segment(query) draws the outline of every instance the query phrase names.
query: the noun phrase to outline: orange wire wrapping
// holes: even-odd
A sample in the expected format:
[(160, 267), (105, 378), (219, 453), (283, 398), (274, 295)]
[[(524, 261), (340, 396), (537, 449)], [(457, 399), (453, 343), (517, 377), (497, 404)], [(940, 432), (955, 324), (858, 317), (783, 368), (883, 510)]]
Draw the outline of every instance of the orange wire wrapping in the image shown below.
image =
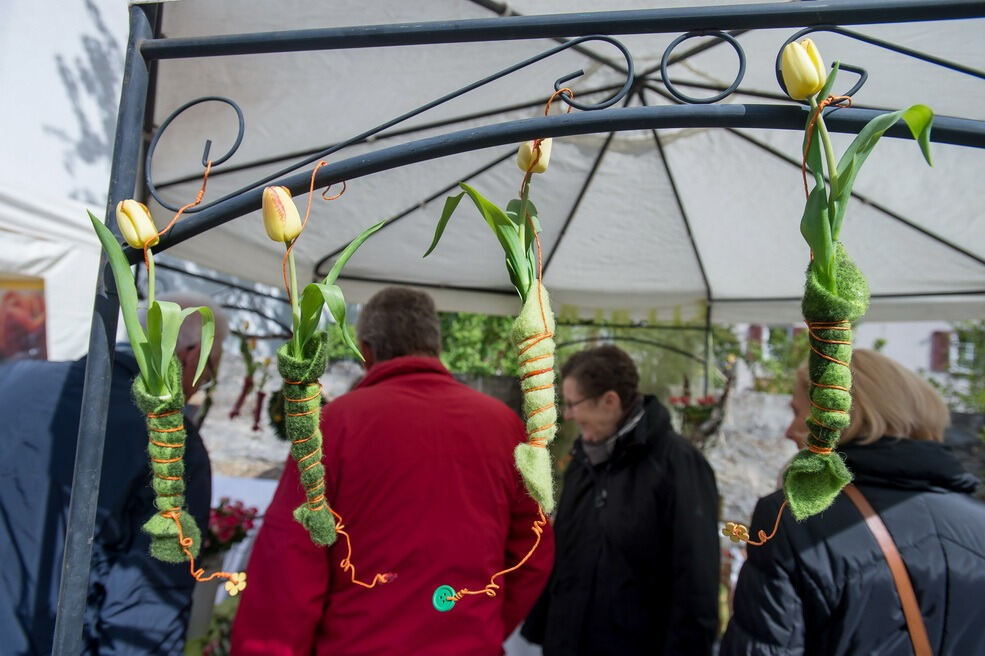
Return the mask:
[(347, 551), (346, 555), (340, 562), (340, 566), (342, 570), (349, 573), (352, 582), (370, 590), (378, 584), (385, 584), (396, 578), (397, 574), (393, 572), (379, 573), (375, 575), (370, 583), (363, 582), (357, 579), (355, 568), (351, 561), (352, 552), (351, 537), (345, 530), (341, 515), (333, 509), (330, 509), (336, 521), (336, 533), (344, 537)]
[(157, 233), (156, 237), (150, 237), (144, 242), (143, 251), (145, 265), (148, 269), (150, 265), (148, 251), (150, 247), (150, 243), (156, 239), (162, 236), (169, 231), (185, 211), (200, 204), (204, 196), (206, 189), (207, 181), (211, 170), (212, 162), (210, 159), (206, 165), (201, 188), (196, 195), (195, 200), (181, 207), (165, 228)]
[(809, 151), (813, 133), (813, 129), (818, 118), (825, 107), (830, 105), (839, 106), (844, 102), (846, 107), (852, 107), (852, 99), (848, 96), (836, 96), (830, 95), (820, 102), (816, 111), (813, 115), (806, 129), (807, 135), (802, 161), (802, 174), (805, 193), (805, 197), (809, 196), (807, 187), (806, 168), (806, 159)]
[(813, 399), (809, 399), (810, 404), (814, 407), (820, 410), (825, 412), (829, 412), (846, 415), (849, 414), (848, 412), (840, 409), (830, 408), (825, 407), (813, 401)]
[(151, 439), (150, 443), (156, 446), (164, 448), (171, 448), (175, 449), (180, 448), (184, 448), (185, 445), (182, 443), (171, 443), (159, 442), (155, 440)]
[[(283, 278), (289, 302), (291, 299), (291, 291), (288, 279), (288, 271), (287, 271), (289, 256), (292, 251), (294, 246), (306, 227), (309, 220), (315, 183), (316, 174), (319, 169), (329, 163), (321, 159), (315, 166), (312, 171), (310, 181), (305, 215), (302, 224), (301, 230), (297, 236), (291, 241), (286, 250), (282, 263)], [(346, 186), (343, 180), (343, 188), (339, 193), (331, 197), (326, 197), (325, 195), (331, 187), (331, 184), (322, 194), (322, 198), (329, 201), (334, 200), (342, 196), (345, 192)]]
[(822, 388), (829, 389), (833, 389), (850, 393), (850, 389), (843, 386), (826, 384), (817, 383), (813, 381), (810, 381), (811, 385)]
[[(325, 507), (324, 494), (319, 494), (313, 497), (307, 498), (313, 493), (320, 488), (324, 487), (324, 480), (318, 480), (310, 487), (305, 488), (306, 503), (311, 511), (317, 511)], [(322, 384), (316, 380), (312, 385), (317, 385), (317, 391), (308, 397), (293, 399), (285, 395), (285, 402), (300, 403), (307, 402), (319, 397), (322, 392)], [(288, 413), (285, 406), (285, 416), (295, 417), (310, 415), (320, 411), (320, 408), (300, 413)], [(312, 439), (318, 432), (317, 426), (312, 433), (305, 438), (291, 441), (293, 445), (302, 444)], [(320, 458), (300, 470), (299, 476), (320, 464)], [(317, 454), (319, 450), (315, 449), (295, 462), (300, 466), (301, 462)], [(302, 381), (288, 381), (283, 382), (288, 385), (301, 386), (309, 384)], [(312, 179), (312, 186), (314, 182), (314, 173)], [(319, 166), (325, 163), (319, 162)], [(314, 169), (317, 171), (318, 166)]]
[(456, 602), (467, 595), (473, 595), (484, 594), (490, 597), (496, 597), (496, 591), (501, 587), (494, 581), (498, 577), (503, 576), (518, 569), (526, 563), (540, 544), (544, 528), (547, 524), (547, 520), (542, 510), (538, 505), (538, 519), (534, 520), (532, 526), (532, 530), (536, 537), (534, 543), (525, 556), (515, 565), (492, 575), (488, 584), (482, 589), (475, 591), (463, 588), (458, 591), (451, 597), (446, 598), (446, 600)]
[(827, 425), (821, 422), (812, 416), (809, 416), (807, 420), (808, 421), (812, 422), (817, 425), (830, 431), (839, 431), (842, 429), (835, 428)]
[(184, 425), (168, 429), (161, 429), (152, 427), (148, 427), (150, 431), (160, 433), (171, 433), (178, 432), (184, 430)]
[(176, 410), (169, 411), (161, 413), (148, 413), (146, 416), (149, 418), (161, 418), (177, 414), (180, 411), (176, 409)]
[(784, 508), (787, 506), (787, 500), (784, 500), (778, 511), (772, 532), (768, 536), (762, 529), (757, 532), (758, 542), (749, 538), (748, 527), (740, 523), (727, 522), (722, 534), (736, 542), (741, 541), (752, 546), (761, 546), (771, 539), (776, 535)]
[[(184, 535), (180, 521), (181, 512), (178, 510), (173, 510), (166, 513), (162, 513), (163, 517), (171, 519), (175, 522), (178, 533), (179, 543), (189, 560), (189, 565), (190, 572), (197, 582), (205, 582), (213, 580), (217, 578), (224, 578), (236, 585), (242, 582), (245, 589), (245, 573), (231, 573), (223, 571), (218, 571), (208, 576), (204, 576), (204, 568), (195, 568), (195, 560), (190, 550), (193, 543), (193, 539)], [(243, 588), (239, 588), (237, 592)], [(230, 590), (231, 594), (235, 594)]]
[(827, 455), (833, 452), (833, 448), (823, 447), (819, 447), (812, 444), (808, 444), (806, 448), (811, 452), (816, 454), (823, 455)]

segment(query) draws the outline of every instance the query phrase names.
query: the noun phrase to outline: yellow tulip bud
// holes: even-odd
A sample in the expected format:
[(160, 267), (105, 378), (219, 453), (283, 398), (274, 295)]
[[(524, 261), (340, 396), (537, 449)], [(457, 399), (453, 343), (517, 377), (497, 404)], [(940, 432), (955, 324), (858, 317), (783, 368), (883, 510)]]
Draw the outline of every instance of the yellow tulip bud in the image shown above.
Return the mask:
[[(548, 138), (540, 141), (538, 149), (533, 148), (535, 141), (526, 141), (522, 143), (518, 151), (516, 163), (518, 167), (525, 172), (528, 170), (533, 173), (542, 173), (547, 170), (551, 153), (552, 139)], [(539, 156), (536, 154), (539, 149)]]
[(145, 205), (133, 199), (128, 199), (119, 202), (116, 208), (116, 218), (118, 226), (127, 243), (135, 249), (143, 249), (146, 243), (150, 248), (159, 242), (158, 231), (149, 211)]
[(269, 186), (264, 189), (262, 196), (262, 215), (265, 229), (271, 240), (290, 244), (302, 231), (302, 225), (297, 208), (288, 189), (282, 186)]
[(781, 58), (781, 73), (788, 95), (795, 100), (803, 100), (817, 93), (824, 86), (827, 76), (825, 67), (818, 51), (811, 39), (806, 38), (801, 41), (789, 43), (783, 50)]

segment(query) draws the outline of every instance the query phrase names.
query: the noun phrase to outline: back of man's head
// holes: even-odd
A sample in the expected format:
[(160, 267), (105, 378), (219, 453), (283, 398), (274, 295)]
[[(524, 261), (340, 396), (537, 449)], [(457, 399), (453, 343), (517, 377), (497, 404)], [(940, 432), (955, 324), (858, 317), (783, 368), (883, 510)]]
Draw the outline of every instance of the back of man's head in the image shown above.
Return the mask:
[(356, 326), (357, 339), (371, 349), (374, 361), (379, 361), (410, 355), (437, 357), (441, 349), (440, 323), (433, 300), (426, 293), (403, 287), (387, 287), (375, 294), (361, 309)]

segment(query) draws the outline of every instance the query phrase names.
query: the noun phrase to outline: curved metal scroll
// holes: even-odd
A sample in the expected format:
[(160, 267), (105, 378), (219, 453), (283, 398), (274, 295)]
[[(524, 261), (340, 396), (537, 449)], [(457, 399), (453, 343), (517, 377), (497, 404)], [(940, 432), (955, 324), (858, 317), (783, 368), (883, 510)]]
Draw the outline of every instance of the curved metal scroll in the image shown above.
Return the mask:
[[(675, 39), (665, 50), (661, 59), (660, 69), (662, 81), (668, 92), (680, 101), (690, 104), (710, 104), (723, 99), (733, 93), (738, 87), (744, 77), (746, 66), (746, 60), (744, 51), (739, 43), (732, 35), (719, 31), (706, 31), (700, 30), (685, 33)], [(738, 72), (731, 85), (716, 95), (706, 98), (694, 98), (679, 91), (670, 80), (667, 69), (670, 55), (677, 46), (689, 38), (700, 37), (713, 37), (725, 41), (731, 45), (737, 54), (739, 62)]]
[[(229, 159), (238, 149), (242, 141), (245, 131), (245, 123), (242, 110), (235, 102), (227, 98), (219, 96), (206, 96), (187, 102), (169, 115), (156, 131), (148, 146), (145, 163), (145, 179), (148, 192), (158, 203), (167, 209), (175, 212), (179, 211), (179, 206), (170, 204), (161, 198), (153, 182), (152, 175), (152, 161), (158, 143), (169, 125), (181, 114), (188, 109), (199, 104), (212, 101), (226, 103), (235, 110), (238, 121), (238, 130), (236, 139), (228, 151), (222, 156), (211, 161), (213, 166), (221, 164)], [(203, 150), (202, 161), (203, 168), (208, 165), (212, 142), (211, 138), (206, 140)], [(193, 208), (187, 208), (185, 212), (198, 211)]]
[[(560, 96), (565, 103), (580, 110), (587, 111), (607, 108), (627, 95), (634, 79), (634, 62), (628, 49), (619, 40), (603, 35), (590, 35), (574, 39), (490, 75), (335, 145), (313, 154), (285, 168), (281, 169), (209, 203), (205, 203), (185, 210), (186, 214), (202, 211), (248, 191), (259, 187), (352, 145), (363, 141), (402, 122), (469, 92), (568, 49), (590, 41), (603, 41), (616, 47), (626, 60), (625, 81), (621, 88), (612, 96), (598, 103), (580, 103), (564, 94)], [(208, 97), (192, 101), (178, 109), (163, 123), (156, 133), (149, 150), (145, 175), (149, 193), (163, 206), (176, 212), (177, 208), (163, 202), (150, 178), (150, 159), (161, 134), (173, 118), (192, 105), (209, 100), (218, 100), (230, 103), (239, 113), (242, 138), (242, 114), (233, 102), (217, 97)], [(582, 75), (584, 71), (578, 70), (555, 81), (555, 90), (559, 90), (563, 83)], [(219, 162), (213, 160), (213, 166)], [(222, 159), (228, 158), (231, 152)]]

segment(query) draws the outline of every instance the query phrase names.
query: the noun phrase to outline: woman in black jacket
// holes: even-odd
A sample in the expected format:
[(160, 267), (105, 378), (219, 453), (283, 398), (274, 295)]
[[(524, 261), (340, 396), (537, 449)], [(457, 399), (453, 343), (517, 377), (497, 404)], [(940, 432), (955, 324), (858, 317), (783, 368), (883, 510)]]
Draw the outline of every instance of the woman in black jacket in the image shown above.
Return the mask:
[(543, 645), (544, 656), (655, 655), (705, 656), (710, 654), (718, 626), (717, 607), (720, 550), (717, 529), (717, 490), (713, 473), (703, 456), (672, 429), (668, 410), (654, 398), (639, 395), (637, 370), (631, 358), (615, 346), (602, 346), (579, 352), (568, 359), (561, 370), (565, 418), (577, 423), (581, 433), (573, 448), (555, 521), (556, 557), (551, 579), (524, 627), (522, 635)]
[[(978, 481), (964, 470), (941, 442), (949, 417), (946, 406), (929, 384), (895, 362), (873, 351), (856, 350), (851, 361), (853, 380), (852, 424), (842, 434), (838, 449), (854, 477), (854, 483), (882, 518), (898, 549), (910, 577), (934, 654), (960, 656), (985, 653), (985, 505), (971, 497)], [(784, 511), (776, 535), (763, 546), (750, 546), (734, 597), (734, 614), (721, 645), (720, 656), (787, 655), (912, 655), (914, 649), (888, 563), (856, 507), (842, 493), (830, 508), (799, 523)], [(786, 436), (802, 444), (809, 412), (806, 368), (800, 368), (791, 405), (795, 415)], [(780, 490), (758, 501), (751, 524), (754, 530), (771, 528), (784, 497)]]

